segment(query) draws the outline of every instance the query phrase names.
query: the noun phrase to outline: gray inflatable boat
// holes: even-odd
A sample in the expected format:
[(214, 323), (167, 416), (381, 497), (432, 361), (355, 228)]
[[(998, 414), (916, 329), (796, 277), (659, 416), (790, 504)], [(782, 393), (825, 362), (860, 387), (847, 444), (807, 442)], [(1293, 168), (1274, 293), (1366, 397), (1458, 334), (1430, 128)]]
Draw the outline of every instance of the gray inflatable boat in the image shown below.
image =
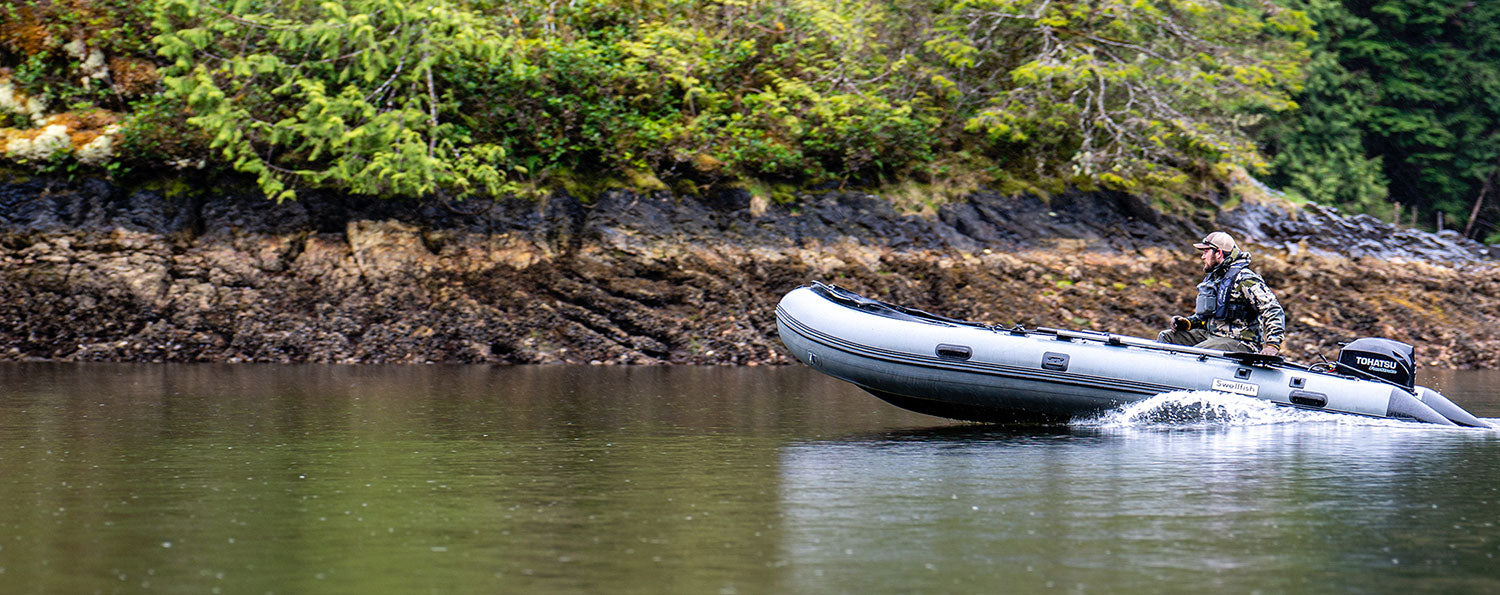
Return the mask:
[(1182, 390), (1211, 390), (1242, 395), (1294, 407), (1458, 426), (1491, 427), (1434, 390), (1414, 384), (1414, 353), (1410, 345), (1386, 339), (1360, 339), (1345, 346), (1338, 361), (1303, 366), (1272, 356), (1201, 349), (1100, 332), (1036, 328), (1006, 328), (956, 320), (867, 298), (831, 285), (816, 282), (789, 292), (776, 308), (780, 339), (797, 359), (823, 373), (851, 383), (896, 406), (930, 415), (979, 422), (1054, 422), (1092, 415), (1163, 393)]

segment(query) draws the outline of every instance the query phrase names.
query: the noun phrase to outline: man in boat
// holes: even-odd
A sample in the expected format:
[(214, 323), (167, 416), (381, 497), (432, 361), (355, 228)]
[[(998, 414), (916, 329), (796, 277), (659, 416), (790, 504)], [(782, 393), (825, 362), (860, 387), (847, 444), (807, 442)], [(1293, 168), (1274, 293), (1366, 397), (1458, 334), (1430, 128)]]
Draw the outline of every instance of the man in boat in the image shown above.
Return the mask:
[(1270, 356), (1279, 354), (1284, 335), (1285, 317), (1283, 309), (1261, 276), (1249, 268), (1251, 257), (1239, 248), (1235, 240), (1226, 232), (1214, 231), (1193, 246), (1200, 251), (1206, 278), (1199, 284), (1195, 313), (1189, 317), (1172, 316), (1173, 329), (1161, 331), (1157, 338), (1158, 342), (1233, 352), (1256, 352)]

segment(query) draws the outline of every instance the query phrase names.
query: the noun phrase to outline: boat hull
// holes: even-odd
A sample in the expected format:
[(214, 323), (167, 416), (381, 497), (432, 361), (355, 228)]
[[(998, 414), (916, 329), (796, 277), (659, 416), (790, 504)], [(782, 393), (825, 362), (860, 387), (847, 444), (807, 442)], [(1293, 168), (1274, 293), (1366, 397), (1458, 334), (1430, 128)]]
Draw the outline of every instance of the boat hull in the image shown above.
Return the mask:
[[(780, 338), (794, 357), (821, 372), (849, 382), (894, 405), (929, 415), (979, 422), (1061, 421), (1093, 415), (1159, 394), (1181, 390), (1214, 390), (1263, 399), (1282, 405), (1381, 417), (1401, 417), (1441, 424), (1483, 425), (1429, 388), (1408, 391), (1391, 384), (1317, 372), (1272, 358), (1161, 344), (1137, 338), (1082, 331), (1002, 329), (942, 317), (873, 300), (827, 285), (815, 284), (789, 292), (778, 305), (777, 319)], [(1443, 403), (1448, 416), (1423, 403), (1424, 398)]]

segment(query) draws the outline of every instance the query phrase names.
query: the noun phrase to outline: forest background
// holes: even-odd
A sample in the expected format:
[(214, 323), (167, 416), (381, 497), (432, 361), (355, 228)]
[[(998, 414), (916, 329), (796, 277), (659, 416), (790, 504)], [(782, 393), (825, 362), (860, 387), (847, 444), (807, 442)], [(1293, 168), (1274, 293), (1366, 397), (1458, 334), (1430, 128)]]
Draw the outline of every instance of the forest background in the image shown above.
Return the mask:
[(0, 6), (0, 143), (9, 176), (107, 176), (117, 181), (188, 179), (237, 172), (279, 202), (311, 187), (378, 198), (436, 198), (446, 202), (567, 190), (585, 199), (613, 186), (694, 196), (727, 186), (744, 187), (764, 200), (787, 200), (804, 189), (870, 188), (908, 211), (927, 211), (979, 189), (1046, 195), (1071, 188), (1117, 190), (1151, 198), (1162, 208), (1217, 208), (1252, 176), (1289, 196), (1430, 229), (1444, 224), (1490, 244), (1499, 241), (1500, 197), (1492, 197), (1500, 160), (1500, 3), (1459, 0), (897, 0), (873, 3), (838, 0), (278, 0), (8, 0)]

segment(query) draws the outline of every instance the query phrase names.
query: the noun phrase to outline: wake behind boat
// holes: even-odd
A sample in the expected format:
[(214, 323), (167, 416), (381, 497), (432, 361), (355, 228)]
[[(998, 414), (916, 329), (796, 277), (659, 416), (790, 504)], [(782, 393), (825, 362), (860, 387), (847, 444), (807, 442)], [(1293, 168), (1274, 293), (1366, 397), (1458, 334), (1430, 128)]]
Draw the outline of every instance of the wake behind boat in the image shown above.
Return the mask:
[(894, 405), (925, 414), (976, 422), (1061, 421), (1092, 415), (1159, 394), (1179, 390), (1209, 390), (1242, 395), (1294, 407), (1461, 426), (1490, 427), (1436, 391), (1414, 384), (1414, 350), (1403, 342), (1374, 338), (1355, 340), (1342, 350), (1338, 361), (1307, 366), (1253, 353), (1232, 353), (1169, 344), (1101, 332), (1017, 327), (1011, 329), (952, 319), (867, 298), (832, 285), (815, 282), (787, 293), (776, 309), (780, 339), (797, 359), (821, 372), (849, 382)]

